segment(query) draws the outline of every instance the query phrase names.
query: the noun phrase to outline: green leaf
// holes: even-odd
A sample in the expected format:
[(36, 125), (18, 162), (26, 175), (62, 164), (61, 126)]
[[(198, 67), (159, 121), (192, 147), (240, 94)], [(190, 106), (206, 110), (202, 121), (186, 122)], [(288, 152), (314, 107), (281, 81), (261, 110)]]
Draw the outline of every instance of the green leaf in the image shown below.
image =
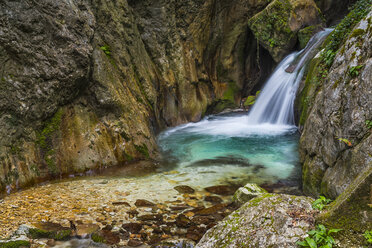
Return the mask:
[(303, 241), (297, 241), (297, 243), (296, 244), (304, 247), (308, 247), (309, 246), (307, 242)]
[(311, 248), (317, 248), (317, 245), (315, 241), (309, 237), (305, 238), (305, 239), (310, 247)]
[(330, 235), (332, 233), (336, 233), (341, 231), (344, 229), (331, 229), (328, 231), (328, 235)]

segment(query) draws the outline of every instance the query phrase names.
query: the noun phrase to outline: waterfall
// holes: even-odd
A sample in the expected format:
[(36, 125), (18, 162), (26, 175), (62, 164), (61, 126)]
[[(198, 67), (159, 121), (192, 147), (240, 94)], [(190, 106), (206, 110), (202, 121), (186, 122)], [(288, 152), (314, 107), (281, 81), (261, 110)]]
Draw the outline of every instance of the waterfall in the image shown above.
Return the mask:
[(294, 102), (299, 84), (303, 76), (305, 65), (315, 54), (316, 50), (322, 43), (332, 29), (325, 29), (312, 37), (305, 48), (299, 52), (295, 52), (287, 56), (277, 67), (274, 72), (266, 83), (262, 91), (248, 115), (248, 122), (253, 125), (267, 123), (279, 125), (295, 125), (294, 114)]

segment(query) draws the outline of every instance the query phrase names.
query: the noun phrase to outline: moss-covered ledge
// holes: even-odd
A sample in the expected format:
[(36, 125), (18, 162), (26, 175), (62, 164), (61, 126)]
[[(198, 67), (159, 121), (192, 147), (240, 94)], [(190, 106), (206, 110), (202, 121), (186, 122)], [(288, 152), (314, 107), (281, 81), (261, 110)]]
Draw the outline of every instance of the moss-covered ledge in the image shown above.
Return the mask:
[(365, 169), (330, 206), (326, 212), (322, 213), (318, 216), (317, 221), (330, 227), (343, 229), (343, 232), (338, 233), (339, 237), (338, 237), (343, 243), (346, 242), (363, 245), (364, 239), (361, 234), (368, 230), (372, 230), (372, 163), (370, 163)]

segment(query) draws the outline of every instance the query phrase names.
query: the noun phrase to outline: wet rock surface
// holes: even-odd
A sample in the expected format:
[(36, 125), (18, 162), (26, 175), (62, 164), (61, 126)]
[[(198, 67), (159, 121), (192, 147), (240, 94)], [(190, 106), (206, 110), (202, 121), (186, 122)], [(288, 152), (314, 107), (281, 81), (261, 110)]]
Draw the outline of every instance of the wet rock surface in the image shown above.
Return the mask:
[[(13, 194), (5, 198), (0, 205), (1, 216), (9, 216), (9, 218), (0, 218), (0, 232), (4, 238), (17, 234), (16, 230), (20, 224), (27, 223), (31, 225), (22, 236), (25, 241), (45, 243), (52, 247), (60, 247), (60, 245), (70, 245), (74, 247), (99, 247), (119, 245), (125, 245), (129, 247), (171, 247), (172, 243), (183, 244), (187, 247), (191, 247), (202, 238), (204, 233), (237, 208), (231, 204), (231, 196), (218, 196), (204, 190), (195, 188), (194, 192), (180, 195), (171, 183), (162, 198), (157, 194), (152, 194), (146, 189), (146, 197), (137, 198), (141, 193), (132, 188), (137, 179), (99, 178), (86, 180), (68, 181), (45, 185)], [(214, 201), (205, 201), (208, 197), (214, 199)], [(89, 237), (94, 243), (88, 242)], [(74, 238), (81, 238), (80, 242)], [(219, 203), (215, 203), (215, 197)]]
[[(314, 86), (311, 82), (317, 74), (317, 70), (323, 70), (319, 63), (319, 57), (313, 59), (312, 64), (313, 70), (307, 76), (308, 95), (306, 97), (314, 100), (309, 102), (307, 117), (300, 140), (300, 155), (303, 166), (303, 188), (306, 193), (314, 195), (322, 194), (334, 199), (341, 194), (366, 167), (371, 167), (372, 157), (372, 144), (371, 127), (367, 125), (372, 118), (371, 104), (372, 100), (372, 90), (371, 86), (372, 70), (371, 48), (372, 34), (370, 23), (372, 16), (371, 11), (367, 16), (355, 26), (348, 37), (335, 54), (334, 61), (324, 78), (321, 85), (314, 92)], [(356, 74), (351, 73), (352, 68), (360, 68)]]

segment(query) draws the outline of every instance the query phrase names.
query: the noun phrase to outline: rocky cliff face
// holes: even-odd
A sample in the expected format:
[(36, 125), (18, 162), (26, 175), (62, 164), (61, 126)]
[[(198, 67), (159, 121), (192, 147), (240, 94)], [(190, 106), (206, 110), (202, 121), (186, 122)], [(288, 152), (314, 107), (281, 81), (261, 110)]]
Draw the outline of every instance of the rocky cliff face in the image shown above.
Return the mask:
[(350, 13), (331, 35), (323, 51), (311, 62), (302, 97), (303, 109), (301, 121), (305, 125), (300, 142), (300, 151), (303, 164), (303, 184), (305, 192), (315, 195), (323, 194), (334, 199), (341, 194), (350, 183), (365, 169), (372, 166), (372, 145), (371, 126), (372, 114), (371, 110), (372, 96), (371, 80), (372, 76), (372, 52), (371, 45), (372, 41), (371, 12), (354, 26), (354, 22), (356, 22), (368, 13), (370, 6), (370, 1), (361, 1), (360, 5)]
[[(243, 97), (255, 91), (270, 72), (275, 63), (296, 45), (298, 32), (310, 25), (321, 24), (320, 12), (312, 0), (278, 0), (242, 1), (207, 0), (179, 1), (167, 0), (115, 1), (93, 0), (54, 1), (48, 0), (4, 1), (0, 3), (0, 171), (0, 191), (28, 184), (43, 179), (105, 166), (121, 164), (137, 159), (156, 158), (156, 133), (165, 127), (198, 120), (206, 113), (210, 113), (238, 105)], [(267, 35), (274, 37), (271, 41)]]

